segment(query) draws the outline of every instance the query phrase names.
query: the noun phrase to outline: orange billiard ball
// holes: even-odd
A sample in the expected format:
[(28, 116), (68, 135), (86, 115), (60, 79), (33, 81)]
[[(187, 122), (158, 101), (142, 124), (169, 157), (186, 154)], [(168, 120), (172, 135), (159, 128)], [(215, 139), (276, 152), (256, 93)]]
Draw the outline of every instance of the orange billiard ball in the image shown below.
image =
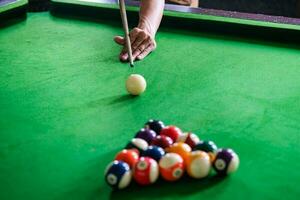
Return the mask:
[(177, 142), (170, 146), (171, 147), (166, 148), (166, 152), (171, 153), (176, 153), (181, 156), (185, 163), (187, 162), (189, 156), (189, 152), (190, 153), (192, 149), (191, 148), (188, 144), (181, 142)]
[(159, 164), (159, 168), (160, 174), (162, 177), (164, 179), (168, 181), (175, 181), (181, 178), (184, 172), (184, 162), (180, 155), (179, 155), (175, 153), (168, 153), (160, 159)]
[(138, 161), (139, 157), (139, 155), (138, 151), (137, 151), (133, 149), (125, 149), (121, 151), (116, 155), (115, 160), (126, 162), (132, 169)]

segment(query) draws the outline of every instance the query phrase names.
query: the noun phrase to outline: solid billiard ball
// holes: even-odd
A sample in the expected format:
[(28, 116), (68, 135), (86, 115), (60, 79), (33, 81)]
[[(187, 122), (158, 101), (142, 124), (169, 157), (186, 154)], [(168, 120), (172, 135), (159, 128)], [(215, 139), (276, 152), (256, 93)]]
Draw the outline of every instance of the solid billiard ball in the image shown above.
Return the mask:
[(146, 81), (143, 76), (142, 76), (138, 74), (132, 74), (127, 78), (126, 83), (126, 88), (129, 93), (133, 95), (139, 95), (145, 91), (146, 87)]
[(146, 157), (150, 157), (157, 161), (158, 163), (160, 159), (165, 155), (165, 151), (160, 147), (156, 146), (149, 146), (147, 150), (142, 153), (142, 156)]
[(193, 152), (194, 151), (198, 150), (206, 152), (209, 154), (211, 161), (212, 162), (214, 161), (217, 151), (217, 147), (215, 143), (212, 141), (201, 141), (193, 148)]
[(158, 134), (160, 134), (160, 132), (165, 126), (163, 122), (159, 120), (155, 120), (151, 119), (145, 124), (145, 128), (148, 128), (154, 131)]
[(159, 135), (157, 136), (152, 140), (151, 145), (158, 146), (164, 149), (171, 146), (173, 144), (173, 140), (169, 137), (164, 135)]
[(158, 178), (159, 174), (159, 170), (157, 162), (153, 159), (149, 157), (140, 157), (139, 161), (136, 163), (133, 176), (136, 182), (141, 185), (148, 185), (154, 183)]
[(138, 151), (127, 149), (125, 149), (121, 151), (116, 155), (115, 160), (117, 160), (125, 162), (132, 168), (134, 167), (137, 162), (139, 158), (139, 155)]
[(170, 137), (175, 143), (181, 134), (182, 136), (182, 132), (178, 127), (174, 126), (168, 126), (164, 128), (163, 128), (160, 133), (160, 135), (164, 135)]
[(181, 178), (184, 172), (184, 162), (181, 156), (175, 153), (168, 153), (160, 159), (159, 164), (159, 169), (160, 173), (163, 178), (164, 179), (168, 181), (175, 181)]
[(105, 171), (105, 180), (108, 185), (115, 189), (122, 189), (126, 187), (130, 184), (132, 177), (132, 172), (128, 164), (122, 161), (114, 161), (108, 165)]
[(174, 144), (167, 148), (166, 147), (166, 152), (171, 153), (176, 153), (182, 157), (185, 163), (186, 163), (187, 160), (190, 152), (191, 152), (191, 150), (190, 146), (185, 143), (181, 142), (177, 142), (179, 143), (174, 143)]
[(148, 144), (152, 142), (151, 141), (156, 137), (156, 132), (150, 129), (147, 129), (143, 128), (137, 132), (135, 138), (140, 138), (145, 140)]
[(148, 143), (144, 140), (140, 138), (134, 138), (126, 145), (125, 149), (135, 149), (140, 153), (141, 153), (147, 149), (148, 147)]
[(187, 144), (192, 148), (194, 148), (200, 141), (199, 137), (196, 134), (192, 133), (183, 133), (182, 136), (181, 134), (177, 140), (177, 142), (183, 142)]
[(194, 151), (189, 154), (189, 159), (187, 160), (187, 164), (186, 169), (187, 167), (187, 172), (191, 177), (199, 179), (208, 176), (210, 171), (211, 171), (211, 163), (209, 155), (206, 152), (202, 151)]
[(239, 158), (237, 154), (231, 149), (219, 149), (217, 152), (215, 159), (213, 163), (213, 167), (218, 174), (221, 175), (225, 175), (230, 174), (234, 172), (238, 169), (239, 165)]

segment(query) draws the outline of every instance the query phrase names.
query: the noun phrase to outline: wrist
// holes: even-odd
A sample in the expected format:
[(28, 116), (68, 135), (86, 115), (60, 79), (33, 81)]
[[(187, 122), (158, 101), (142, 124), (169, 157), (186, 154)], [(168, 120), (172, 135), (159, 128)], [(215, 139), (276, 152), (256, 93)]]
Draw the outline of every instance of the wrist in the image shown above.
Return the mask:
[(144, 19), (140, 19), (139, 21), (138, 28), (143, 30), (149, 34), (150, 34), (152, 38), (154, 38), (156, 33), (156, 32), (148, 21), (149, 20)]

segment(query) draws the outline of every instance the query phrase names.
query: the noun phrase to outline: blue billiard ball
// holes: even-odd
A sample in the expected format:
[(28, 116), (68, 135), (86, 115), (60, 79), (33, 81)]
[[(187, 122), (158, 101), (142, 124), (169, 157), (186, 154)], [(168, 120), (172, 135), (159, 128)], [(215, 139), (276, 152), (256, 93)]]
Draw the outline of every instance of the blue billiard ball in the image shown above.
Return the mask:
[(158, 134), (160, 134), (160, 132), (165, 126), (165, 125), (162, 121), (158, 120), (156, 120), (150, 119), (149, 121), (145, 123), (145, 128), (146, 128), (150, 129), (154, 131)]
[(128, 164), (122, 161), (117, 161), (115, 160), (108, 165), (105, 171), (105, 180), (108, 185), (115, 189), (122, 189), (126, 187), (130, 184), (132, 177), (132, 172)]
[(218, 174), (221, 175), (226, 175), (234, 172), (238, 169), (239, 163), (239, 158), (237, 154), (231, 149), (219, 149), (217, 152), (216, 156), (213, 163), (213, 167)]
[(147, 129), (143, 128), (137, 132), (135, 136), (135, 138), (139, 138), (143, 139), (149, 144), (150, 144), (152, 140), (156, 137), (156, 132), (150, 129)]
[(150, 157), (157, 161), (158, 163), (160, 159), (165, 155), (165, 151), (160, 147), (156, 146), (149, 146), (147, 150), (142, 153), (143, 156), (146, 157)]

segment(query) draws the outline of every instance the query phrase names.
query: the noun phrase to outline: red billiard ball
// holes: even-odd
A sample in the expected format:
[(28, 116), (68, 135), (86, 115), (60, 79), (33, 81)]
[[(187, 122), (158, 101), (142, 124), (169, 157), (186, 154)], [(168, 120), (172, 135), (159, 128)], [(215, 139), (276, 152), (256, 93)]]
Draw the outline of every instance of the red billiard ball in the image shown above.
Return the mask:
[(182, 132), (178, 127), (174, 126), (168, 126), (164, 128), (163, 128), (160, 133), (160, 135), (164, 135), (170, 137), (175, 143), (181, 134), (182, 136)]
[(200, 141), (199, 137), (196, 134), (192, 133), (183, 133), (182, 136), (181, 134), (177, 140), (177, 142), (183, 142), (187, 144), (192, 148), (194, 148)]
[(148, 185), (154, 183), (158, 178), (159, 174), (159, 170), (157, 162), (153, 159), (149, 157), (141, 157), (137, 163), (136, 164), (134, 170), (134, 174), (133, 176), (136, 182), (141, 185)]
[(184, 162), (180, 155), (179, 155), (175, 153), (168, 153), (160, 159), (159, 164), (159, 169), (160, 173), (163, 178), (164, 179), (168, 181), (175, 181), (181, 178), (184, 172)]
[(187, 164), (186, 166), (187, 172), (191, 177), (199, 179), (208, 176), (211, 170), (211, 163), (209, 155), (206, 152), (202, 151), (194, 151), (189, 154), (189, 159), (187, 160)]
[(125, 149), (123, 150), (116, 155), (115, 160), (117, 160), (125, 162), (132, 168), (133, 168), (138, 161), (139, 157), (139, 155), (138, 151), (135, 150)]
[(157, 137), (152, 140), (151, 145), (158, 146), (164, 149), (171, 146), (173, 144), (173, 140), (169, 137), (164, 135), (158, 135)]
[(188, 144), (181, 142), (177, 142), (179, 143), (174, 143), (174, 144), (167, 148), (166, 147), (166, 152), (171, 153), (176, 153), (182, 157), (185, 163), (186, 163), (190, 152), (191, 152), (191, 148)]

